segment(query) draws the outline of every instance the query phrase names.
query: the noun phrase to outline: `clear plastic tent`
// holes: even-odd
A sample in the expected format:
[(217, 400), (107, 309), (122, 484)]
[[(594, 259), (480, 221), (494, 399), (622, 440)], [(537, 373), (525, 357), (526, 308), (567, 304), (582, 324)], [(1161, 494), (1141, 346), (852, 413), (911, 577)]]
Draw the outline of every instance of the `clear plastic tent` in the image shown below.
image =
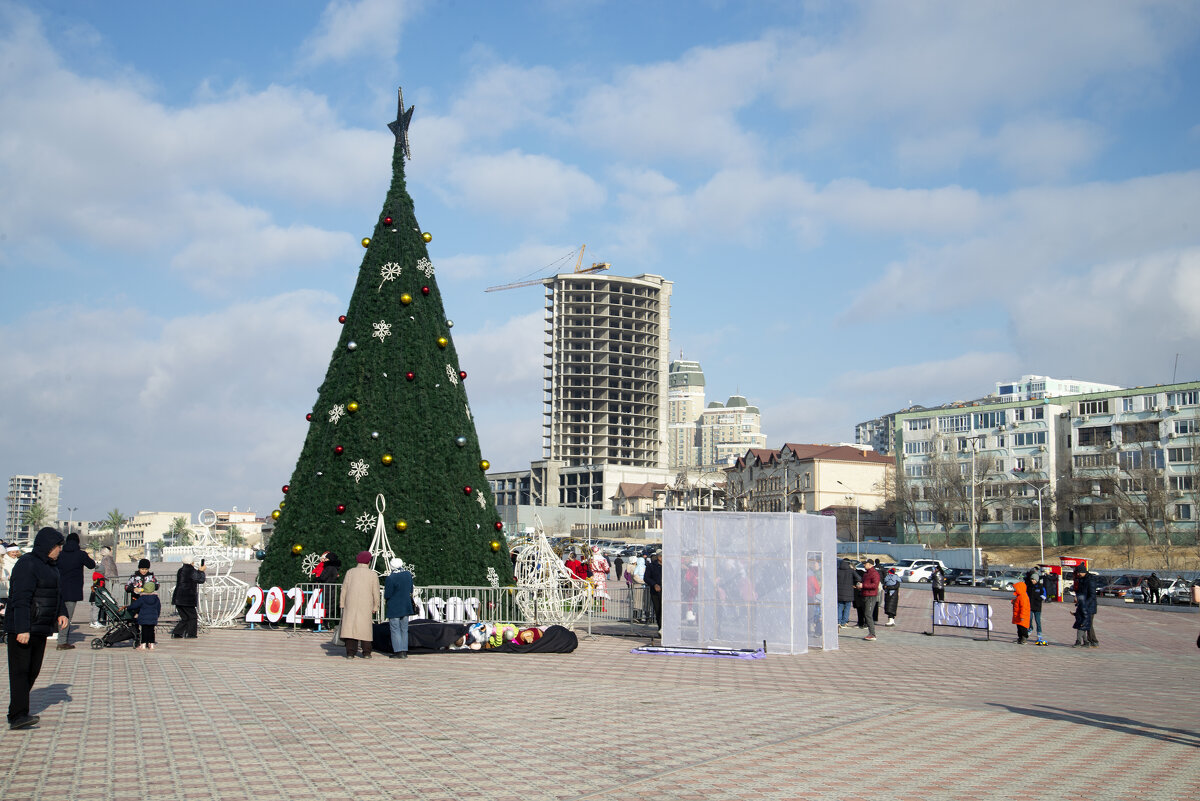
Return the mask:
[(786, 513), (698, 512), (668, 511), (664, 513), (663, 554), (663, 612), (662, 641), (664, 646), (731, 648), (760, 648), (765, 641), (768, 653), (800, 654), (811, 648), (837, 649), (835, 518), (826, 516)]

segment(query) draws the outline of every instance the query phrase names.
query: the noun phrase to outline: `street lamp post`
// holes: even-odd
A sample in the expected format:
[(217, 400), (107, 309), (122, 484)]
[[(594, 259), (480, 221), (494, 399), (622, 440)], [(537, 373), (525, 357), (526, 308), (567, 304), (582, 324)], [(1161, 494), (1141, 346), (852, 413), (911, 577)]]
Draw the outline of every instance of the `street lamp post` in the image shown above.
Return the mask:
[(66, 533), (70, 534), (72, 529), (73, 519), (73, 512), (77, 511), (78, 507), (67, 507), (69, 512), (68, 532)]
[(1040, 558), (1039, 564), (1045, 563), (1044, 550), (1044, 531), (1043, 502), (1042, 493), (1048, 485), (1038, 486), (1027, 480), (1016, 475), (1018, 471), (1014, 469), (1012, 473), (1017, 480), (1032, 487), (1036, 490), (1038, 498), (1039, 520), (1039, 536)]
[(845, 496), (845, 500), (855, 503), (856, 513), (856, 524), (855, 528), (856, 540), (856, 559), (859, 559), (861, 555), (860, 552), (861, 538), (860, 531), (860, 507), (857, 501), (857, 495), (838, 479), (834, 481), (848, 490), (848, 494)]

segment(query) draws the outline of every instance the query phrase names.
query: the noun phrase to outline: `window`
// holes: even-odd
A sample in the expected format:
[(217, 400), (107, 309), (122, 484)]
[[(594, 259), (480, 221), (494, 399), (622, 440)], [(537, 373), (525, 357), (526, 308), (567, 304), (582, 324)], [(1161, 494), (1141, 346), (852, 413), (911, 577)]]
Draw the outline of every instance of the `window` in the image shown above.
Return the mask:
[(904, 443), (904, 452), (906, 455), (925, 454), (929, 453), (931, 449), (931, 442), (927, 440), (921, 440), (923, 441), (907, 442)]
[(905, 421), (906, 430), (910, 431), (929, 430), (931, 427), (931, 418), (919, 418), (917, 419), (909, 419)]
[(936, 522), (935, 513), (933, 510), (917, 510), (915, 513), (916, 519), (919, 524), (924, 523), (932, 524)]
[(1018, 447), (1036, 445), (1044, 445), (1046, 442), (1046, 431), (1031, 431), (1029, 432), (1020, 432), (1014, 435), (1014, 446)]
[(1102, 414), (1107, 414), (1109, 411), (1109, 399), (1102, 399), (1104, 400), (1084, 401), (1079, 402), (1079, 415)]
[(1037, 519), (1036, 509), (1028, 506), (1015, 506), (1012, 511), (1012, 520), (1015, 522), (1025, 522)]
[(1173, 463), (1184, 462), (1193, 462), (1194, 450), (1192, 447), (1181, 447), (1177, 448), (1168, 448), (1168, 461)]
[(912, 478), (923, 478), (928, 477), (931, 473), (931, 466), (925, 462), (918, 464), (905, 464), (904, 471), (906, 476)]
[(943, 433), (963, 433), (970, 430), (971, 414), (962, 414), (964, 415), (945, 416), (937, 418), (938, 426), (938, 430)]
[(1198, 422), (1196, 418), (1190, 418), (1188, 419), (1179, 419), (1173, 421), (1174, 433), (1179, 434), (1195, 434), (1198, 430)]
[(1115, 464), (1115, 459), (1112, 453), (1103, 453), (1099, 454), (1079, 454), (1074, 457), (1074, 466), (1077, 468), (1094, 468), (1111, 466)]
[(1154, 411), (1158, 409), (1158, 397), (1155, 395), (1147, 395), (1142, 396), (1143, 410), (1146, 411)]
[(994, 428), (1006, 423), (1006, 411), (993, 411), (989, 412), (975, 413), (975, 423), (974, 428), (979, 429)]
[(1159, 424), (1157, 420), (1150, 422), (1146, 422), (1120, 425), (1120, 429), (1122, 441), (1126, 443), (1143, 442), (1151, 442), (1156, 441), (1160, 438)]
[(1025, 472), (1027, 468), (1027, 459), (1023, 457), (1018, 457), (1014, 459), (1014, 471), (1019, 472)]
[(1125, 397), (1121, 399), (1122, 401), (1122, 412), (1132, 412), (1136, 411), (1135, 406), (1135, 399), (1132, 397)]
[(1176, 491), (1190, 491), (1195, 487), (1194, 476), (1170, 476), (1170, 489)]
[(1038, 406), (1030, 409), (1030, 420), (1041, 420), (1045, 418), (1045, 406)]
[(1200, 390), (1191, 390), (1193, 391), (1173, 392), (1167, 394), (1167, 403), (1170, 405), (1184, 406), (1182, 405), (1200, 405)]
[(1119, 463), (1122, 469), (1130, 470), (1144, 467), (1148, 468), (1161, 469), (1165, 466), (1163, 449), (1147, 449), (1143, 451), (1125, 451), (1119, 453)]
[(1180, 503), (1175, 506), (1177, 520), (1193, 520), (1193, 515), (1192, 504), (1188, 503)]
[(1096, 427), (1080, 428), (1078, 431), (1078, 444), (1081, 446), (1101, 446), (1112, 440), (1110, 427)]

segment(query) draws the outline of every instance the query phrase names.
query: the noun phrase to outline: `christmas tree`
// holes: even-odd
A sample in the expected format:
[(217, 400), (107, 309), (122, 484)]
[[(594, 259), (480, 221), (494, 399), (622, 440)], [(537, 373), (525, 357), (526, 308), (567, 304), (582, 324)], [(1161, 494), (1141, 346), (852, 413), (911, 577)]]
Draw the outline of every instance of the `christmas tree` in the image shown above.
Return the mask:
[(488, 463), (482, 459), (465, 387), (468, 374), (461, 369), (427, 247), (432, 235), (421, 232), (405, 182), (404, 162), (409, 153), (407, 130), (413, 108), (405, 110), (401, 92), (397, 120), (389, 125), (395, 137), (391, 185), (371, 237), (361, 240), (366, 250), (347, 312), (339, 318), (344, 327), (310, 415), (306, 441), (275, 516), (277, 526), (259, 573), (259, 586), (289, 587), (311, 580), (302, 567), (313, 555), (332, 550), (348, 568), (358, 552), (369, 549), (377, 524), (377, 496), (382, 495), (387, 508), (383, 516), (392, 550), (414, 569), (419, 585), (486, 585), (489, 567), (504, 579), (512, 574), (505, 538), (485, 476)]

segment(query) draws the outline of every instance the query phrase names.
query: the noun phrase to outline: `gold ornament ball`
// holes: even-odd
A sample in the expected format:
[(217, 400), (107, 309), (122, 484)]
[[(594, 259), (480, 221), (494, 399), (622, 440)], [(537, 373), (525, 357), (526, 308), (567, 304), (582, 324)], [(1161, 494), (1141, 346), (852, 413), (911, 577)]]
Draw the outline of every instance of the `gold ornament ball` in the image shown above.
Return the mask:
[(389, 453), (385, 453), (381, 458), (383, 465), (391, 465), (393, 462), (393, 456)]
[(346, 408), (349, 412), (353, 413), (358, 411), (359, 407), (359, 403), (351, 401), (353, 402), (348, 403)]
[(481, 469), (485, 471), (490, 468), (490, 462), (485, 459), (480, 461), (480, 465)]
[(404, 293), (400, 296), (400, 300), (403, 305), (409, 305), (412, 301), (412, 297), (409, 293)]
[(364, 237), (361, 241), (362, 246), (365, 248), (369, 247), (369, 246), (371, 242), (370, 238), (368, 238)]
[(292, 550), (293, 554), (300, 554), (303, 550), (303, 546), (298, 543), (292, 546)]
[(490, 543), (491, 550), (494, 552), (498, 552), (501, 547), (501, 543), (497, 540), (492, 540)]
[(278, 510), (273, 510), (271, 514), (271, 517), (276, 520), (278, 520), (282, 513)]
[(281, 500), (278, 505), (280, 509), (283, 509), (287, 501)]
[(421, 236), (423, 241), (427, 243), (431, 242), (432, 238), (432, 234), (428, 232), (423, 232)]
[(395, 522), (394, 527), (397, 531), (402, 532), (406, 531), (408, 525), (405, 520), (399, 520)]
[(443, 348), (447, 347), (449, 340), (445, 337), (439, 337), (437, 340), (437, 344), (439, 348)]

